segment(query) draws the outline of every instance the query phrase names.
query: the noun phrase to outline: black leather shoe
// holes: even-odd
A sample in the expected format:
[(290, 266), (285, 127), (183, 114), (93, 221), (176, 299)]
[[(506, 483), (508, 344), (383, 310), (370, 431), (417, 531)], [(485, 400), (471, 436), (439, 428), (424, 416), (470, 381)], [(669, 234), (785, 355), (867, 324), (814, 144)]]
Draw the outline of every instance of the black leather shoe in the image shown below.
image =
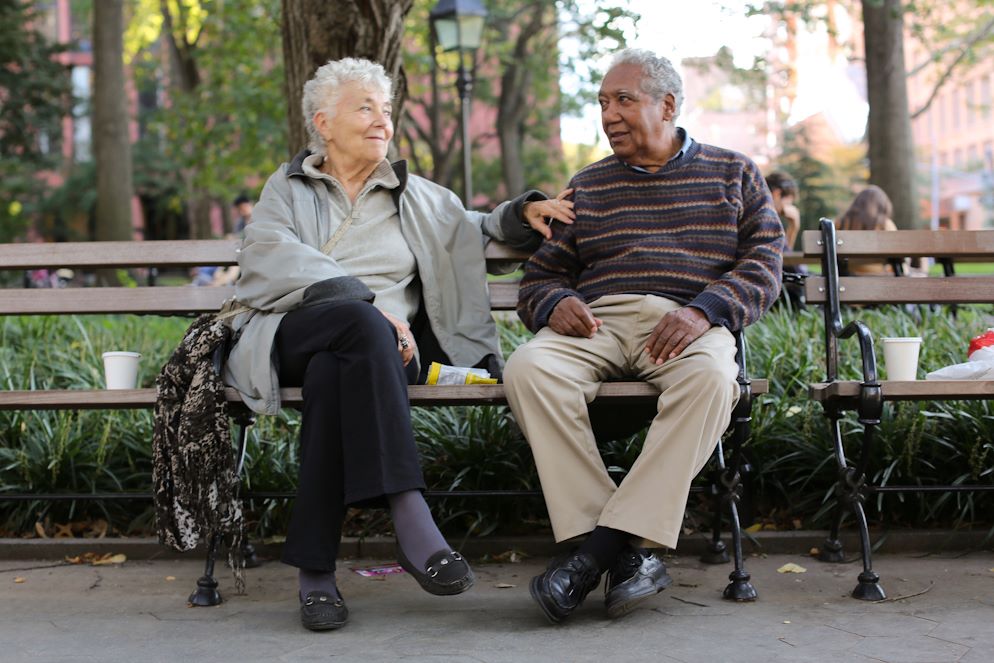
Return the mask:
[(453, 595), (461, 593), (471, 588), (475, 582), (475, 575), (465, 559), (457, 552), (449, 550), (442, 550), (435, 553), (427, 560), (424, 570), (418, 570), (405, 556), (399, 545), (397, 551), (398, 561), (403, 569), (415, 578), (424, 590), (435, 595)]
[(552, 561), (546, 571), (531, 580), (530, 591), (532, 598), (538, 603), (550, 623), (559, 623), (580, 606), (589, 592), (596, 588), (600, 580), (600, 572), (593, 557), (585, 553), (575, 553), (565, 558), (560, 558)]
[(300, 610), (301, 622), (304, 627), (313, 631), (322, 631), (338, 629), (345, 625), (349, 615), (349, 611), (340, 595), (336, 596), (324, 591), (311, 591), (301, 601)]
[(616, 618), (624, 615), (633, 610), (638, 604), (660, 592), (672, 584), (672, 579), (667, 572), (665, 564), (656, 554), (644, 549), (627, 548), (620, 553), (613, 566), (608, 572), (605, 588), (605, 603), (609, 617)]

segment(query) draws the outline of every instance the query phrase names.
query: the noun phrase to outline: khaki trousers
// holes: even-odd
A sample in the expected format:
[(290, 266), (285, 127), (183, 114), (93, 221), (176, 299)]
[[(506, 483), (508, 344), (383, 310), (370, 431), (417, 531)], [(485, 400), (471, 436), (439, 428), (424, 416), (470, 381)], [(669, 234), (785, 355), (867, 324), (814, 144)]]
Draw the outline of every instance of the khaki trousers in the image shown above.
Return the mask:
[[(658, 296), (625, 294), (602, 297), (589, 306), (604, 323), (591, 339), (559, 335), (547, 327), (510, 356), (503, 376), (509, 404), (532, 449), (557, 542), (590, 532), (597, 525), (618, 529), (646, 539), (649, 545), (676, 547), (691, 482), (706, 463), (727, 425), (739, 394), (734, 336), (724, 327), (714, 327), (688, 346), (681, 355), (658, 366), (651, 362), (644, 350), (649, 335), (664, 314), (681, 306)], [(658, 413), (650, 425), (641, 453), (619, 487), (615, 485), (601, 459), (586, 410), (603, 381), (613, 378), (638, 378), (659, 387)]]

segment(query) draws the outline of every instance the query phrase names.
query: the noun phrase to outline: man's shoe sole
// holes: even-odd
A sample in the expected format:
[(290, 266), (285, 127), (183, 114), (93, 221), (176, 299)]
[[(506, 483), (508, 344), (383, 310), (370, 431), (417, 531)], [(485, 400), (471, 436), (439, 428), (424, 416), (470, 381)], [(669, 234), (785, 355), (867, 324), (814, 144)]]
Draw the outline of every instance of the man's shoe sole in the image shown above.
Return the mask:
[(651, 590), (631, 595), (622, 600), (617, 601), (607, 604), (607, 612), (609, 617), (613, 619), (621, 617), (633, 611), (639, 604), (661, 592), (671, 585), (673, 581), (670, 575), (666, 574), (655, 582)]
[(540, 591), (541, 578), (544, 574), (532, 578), (529, 587), (531, 596), (541, 609), (544, 615), (551, 624), (558, 624), (562, 621), (562, 617), (557, 616), (547, 607)]

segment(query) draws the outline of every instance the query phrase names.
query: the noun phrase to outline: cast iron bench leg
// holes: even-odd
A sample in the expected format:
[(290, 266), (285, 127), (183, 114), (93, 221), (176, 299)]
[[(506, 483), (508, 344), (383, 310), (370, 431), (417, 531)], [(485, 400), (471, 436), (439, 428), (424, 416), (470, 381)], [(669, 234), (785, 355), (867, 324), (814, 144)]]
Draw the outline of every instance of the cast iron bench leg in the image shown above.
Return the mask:
[[(189, 605), (205, 607), (218, 605), (224, 601), (218, 588), (218, 583), (214, 576), (215, 561), (220, 543), (220, 536), (215, 532), (209, 539), (204, 575), (197, 580), (197, 587), (188, 599)], [(248, 431), (255, 419), (250, 415), (238, 413), (234, 415), (235, 423), (239, 426), (238, 437), (238, 451), (236, 471), (236, 476), (241, 479), (246, 452)], [(254, 547), (245, 541), (242, 546), (242, 550), (247, 568), (253, 568), (259, 566)]]
[(853, 598), (872, 601), (884, 599), (887, 595), (879, 582), (879, 576), (872, 568), (872, 552), (864, 506), (866, 498), (866, 468), (872, 449), (874, 432), (879, 419), (860, 417), (859, 421), (864, 426), (862, 447), (860, 459), (856, 467), (849, 467), (844, 454), (839, 426), (839, 412), (828, 413), (839, 473), (835, 489), (836, 513), (828, 539), (824, 543), (818, 560), (829, 562), (842, 562), (844, 558), (843, 548), (839, 536), (840, 527), (847, 508), (851, 510), (856, 520), (860, 539), (863, 570), (858, 577), (858, 583), (851, 594)]
[(830, 531), (819, 552), (818, 559), (823, 562), (834, 563), (842, 563), (844, 559), (843, 546), (839, 538), (841, 526), (845, 515), (845, 500), (842, 490), (843, 478), (848, 470), (847, 461), (842, 443), (839, 422), (840, 413), (836, 410), (826, 411), (829, 422), (829, 429), (837, 464), (838, 477), (835, 490), (835, 513)]
[(751, 582), (751, 576), (746, 570), (743, 558), (741, 525), (738, 512), (738, 504), (742, 495), (742, 450), (750, 435), (751, 412), (751, 395), (748, 384), (742, 385), (743, 392), (733, 414), (732, 451), (729, 465), (721, 477), (724, 498), (728, 504), (734, 563), (735, 567), (729, 576), (730, 583), (726, 587), (723, 593), (725, 599), (743, 602), (757, 600), (758, 593)]

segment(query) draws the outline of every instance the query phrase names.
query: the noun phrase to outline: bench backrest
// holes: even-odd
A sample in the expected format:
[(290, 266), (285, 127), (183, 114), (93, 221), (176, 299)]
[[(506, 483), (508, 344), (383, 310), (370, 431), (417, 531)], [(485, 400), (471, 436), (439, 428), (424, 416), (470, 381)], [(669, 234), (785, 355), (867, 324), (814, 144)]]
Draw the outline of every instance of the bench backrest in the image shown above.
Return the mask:
[[(955, 262), (994, 261), (994, 230), (968, 231), (964, 230), (834, 231), (835, 244), (826, 252), (826, 241), (821, 230), (803, 232), (802, 243), (805, 256), (819, 258), (822, 264), (822, 276), (809, 276), (804, 284), (807, 303), (823, 304), (828, 301), (831, 286), (829, 264), (840, 259), (880, 260), (928, 257)], [(868, 276), (838, 277), (837, 293), (841, 304), (957, 304), (994, 302), (994, 275), (903, 279), (895, 282), (895, 276)]]
[[(239, 240), (180, 240), (176, 241), (94, 242), (0, 244), (0, 270), (56, 269), (61, 268), (84, 269), (145, 267), (163, 269), (235, 265)], [(136, 313), (141, 314), (186, 315), (218, 310), (222, 303), (235, 294), (232, 286), (189, 286), (67, 288), (63, 289), (32, 289), (12, 288), (0, 289), (0, 315)], [(499, 281), (490, 284), (491, 306), (494, 310), (514, 310), (517, 299), (517, 282)], [(488, 265), (524, 261), (528, 254), (491, 241), (486, 250)]]

